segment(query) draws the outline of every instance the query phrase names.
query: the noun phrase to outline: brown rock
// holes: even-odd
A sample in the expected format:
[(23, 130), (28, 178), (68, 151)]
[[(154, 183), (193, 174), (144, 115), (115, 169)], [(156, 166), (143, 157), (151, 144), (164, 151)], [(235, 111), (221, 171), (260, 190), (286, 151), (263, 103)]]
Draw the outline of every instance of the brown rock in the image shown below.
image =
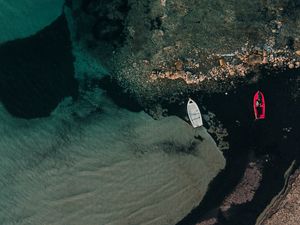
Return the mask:
[(183, 63), (180, 61), (176, 61), (175, 64), (176, 70), (181, 71), (183, 68)]
[(220, 58), (222, 59), (219, 59), (219, 62), (220, 66), (224, 67), (226, 64), (226, 62), (224, 58)]
[(294, 64), (293, 63), (289, 63), (291, 64), (288, 64), (289, 69), (293, 69), (294, 68)]
[(263, 61), (262, 57), (260, 57), (262, 56), (257, 54), (253, 54), (251, 55), (250, 55), (248, 59), (248, 63), (251, 65), (261, 64)]

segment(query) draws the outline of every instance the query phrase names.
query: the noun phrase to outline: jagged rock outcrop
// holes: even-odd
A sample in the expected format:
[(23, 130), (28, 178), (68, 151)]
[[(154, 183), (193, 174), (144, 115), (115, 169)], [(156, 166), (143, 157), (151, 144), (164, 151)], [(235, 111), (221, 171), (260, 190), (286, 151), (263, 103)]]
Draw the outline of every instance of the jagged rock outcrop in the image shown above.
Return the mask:
[[(91, 0), (81, 4), (73, 4), (73, 10), (76, 14), (76, 22), (78, 26), (78, 35), (89, 45), (94, 49), (99, 49), (96, 57), (100, 57), (112, 74), (126, 90), (135, 94), (136, 98), (144, 105), (183, 95), (191, 90), (222, 91), (235, 85), (236, 78), (241, 78), (245, 81), (250, 80), (252, 72), (262, 67), (273, 70), (284, 68), (300, 68), (300, 56), (297, 52), (300, 48), (299, 32), (300, 24), (300, 2), (295, 0), (277, 1), (267, 1), (257, 0), (249, 2), (245, 0), (237, 2), (220, 0), (212, 2), (211, 1), (163, 0), (158, 1), (150, 0), (139, 1), (135, 0), (121, 1), (111, 1)], [(90, 35), (80, 34), (80, 29), (90, 30)]]

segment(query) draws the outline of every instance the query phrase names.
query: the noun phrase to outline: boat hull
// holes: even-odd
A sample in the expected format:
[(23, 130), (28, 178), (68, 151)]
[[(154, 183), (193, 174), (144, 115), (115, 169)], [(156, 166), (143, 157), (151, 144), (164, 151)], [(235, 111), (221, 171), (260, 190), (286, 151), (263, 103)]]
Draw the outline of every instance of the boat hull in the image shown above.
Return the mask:
[(253, 99), (253, 103), (254, 115), (256, 120), (263, 119), (265, 119), (266, 114), (265, 113), (265, 99), (263, 93), (259, 91), (257, 91), (254, 96)]
[(191, 123), (194, 128), (202, 126), (203, 124), (201, 113), (199, 109), (197, 104), (191, 99), (190, 98), (187, 104), (187, 110), (189, 118)]

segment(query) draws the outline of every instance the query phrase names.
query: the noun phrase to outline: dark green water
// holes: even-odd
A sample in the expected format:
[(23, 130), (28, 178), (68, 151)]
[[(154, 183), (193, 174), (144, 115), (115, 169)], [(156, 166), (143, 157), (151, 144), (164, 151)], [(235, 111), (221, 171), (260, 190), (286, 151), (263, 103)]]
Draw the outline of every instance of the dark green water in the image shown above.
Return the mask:
[(8, 42), (4, 44), (0, 45), (0, 59), (1, 63), (0, 70), (0, 100), (11, 114), (18, 117), (27, 118), (31, 118), (48, 116), (63, 98), (67, 96), (72, 96), (76, 98), (78, 90), (77, 86), (77, 82), (74, 77), (73, 57), (71, 51), (71, 45), (69, 32), (67, 28), (66, 20), (64, 16), (60, 16), (56, 21), (33, 36)]

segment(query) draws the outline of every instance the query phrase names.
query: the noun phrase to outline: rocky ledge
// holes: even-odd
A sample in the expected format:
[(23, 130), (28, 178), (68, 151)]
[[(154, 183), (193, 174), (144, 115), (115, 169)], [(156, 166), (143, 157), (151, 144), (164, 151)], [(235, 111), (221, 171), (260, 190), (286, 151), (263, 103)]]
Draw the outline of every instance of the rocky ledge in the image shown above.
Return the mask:
[(261, 215), (258, 219), (256, 225), (274, 225), (291, 224), (291, 225), (299, 223), (300, 219), (299, 215), (300, 209), (300, 169), (297, 169), (287, 180), (284, 189), (277, 195), (266, 209)]
[(235, 86), (237, 82), (254, 82), (260, 77), (259, 73), (252, 74), (263, 68), (273, 71), (284, 69), (300, 68), (300, 4), (298, 0), (275, 1), (229, 1), (219, 0), (212, 2), (208, 0), (201, 1), (175, 0), (162, 0), (158, 1), (140, 0), (115, 1), (95, 0), (85, 1), (83, 3), (79, 0), (72, 7), (79, 30), (91, 31), (78, 36), (106, 65), (112, 75), (126, 91), (131, 93), (146, 107), (156, 103), (188, 95), (192, 91), (198, 90), (209, 91), (225, 91)]

